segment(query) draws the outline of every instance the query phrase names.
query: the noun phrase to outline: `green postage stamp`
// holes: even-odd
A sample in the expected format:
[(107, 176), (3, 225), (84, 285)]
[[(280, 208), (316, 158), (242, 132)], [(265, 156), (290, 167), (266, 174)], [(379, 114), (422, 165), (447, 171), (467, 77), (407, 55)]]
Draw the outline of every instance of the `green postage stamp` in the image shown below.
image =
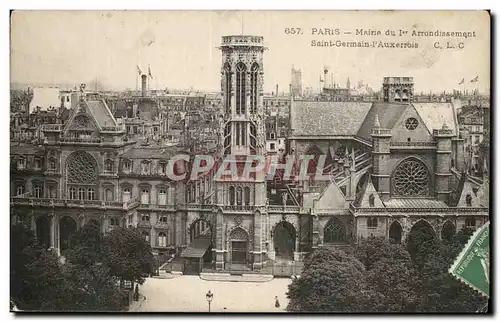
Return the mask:
[(449, 270), (452, 275), (479, 292), (485, 296), (489, 297), (490, 265), (489, 231), (489, 220), (473, 234), (469, 241), (455, 261)]

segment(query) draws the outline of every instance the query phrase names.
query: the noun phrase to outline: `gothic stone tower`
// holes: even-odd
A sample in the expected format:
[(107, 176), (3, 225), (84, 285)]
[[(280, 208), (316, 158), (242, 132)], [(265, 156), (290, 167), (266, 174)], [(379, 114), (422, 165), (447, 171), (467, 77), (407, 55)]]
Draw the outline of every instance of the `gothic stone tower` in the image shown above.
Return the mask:
[(223, 36), (220, 48), (222, 55), (221, 78), (221, 86), (223, 101), (221, 120), (221, 132), (220, 155), (227, 160), (228, 155), (236, 163), (238, 171), (238, 179), (226, 176), (216, 182), (216, 201), (219, 206), (219, 210), (216, 216), (216, 268), (220, 269), (250, 264), (253, 269), (261, 269), (263, 261), (263, 244), (266, 231), (266, 183), (264, 171), (248, 178), (244, 178), (242, 174), (246, 163), (251, 163), (249, 156), (265, 156), (265, 137), (263, 99), (263, 55), (265, 48), (263, 44), (263, 37), (243, 35), (237, 36)]

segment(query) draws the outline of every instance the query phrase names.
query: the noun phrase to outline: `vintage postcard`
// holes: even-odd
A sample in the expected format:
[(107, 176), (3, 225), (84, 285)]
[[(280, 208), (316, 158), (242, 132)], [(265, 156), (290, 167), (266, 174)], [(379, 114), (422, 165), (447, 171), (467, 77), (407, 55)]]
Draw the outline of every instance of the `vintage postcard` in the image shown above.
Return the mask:
[(489, 241), (490, 177), (490, 13), (486, 11), (30, 11), (11, 11), (10, 165), (11, 273), (10, 303), (12, 312), (198, 312), (203, 313), (270, 312), (399, 312), (489, 312)]

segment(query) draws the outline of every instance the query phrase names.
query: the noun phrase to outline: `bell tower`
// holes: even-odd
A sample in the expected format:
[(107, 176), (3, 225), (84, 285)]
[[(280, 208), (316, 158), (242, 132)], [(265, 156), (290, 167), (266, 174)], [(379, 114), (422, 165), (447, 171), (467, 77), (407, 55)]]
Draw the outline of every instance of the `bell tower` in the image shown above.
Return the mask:
[[(265, 172), (251, 173), (249, 177), (243, 176), (246, 165), (256, 168), (258, 160), (265, 156), (265, 118), (263, 106), (263, 54), (265, 49), (262, 37), (245, 35), (222, 36), (222, 43), (219, 48), (222, 53), (221, 76), (222, 108), (220, 119), (220, 130), (219, 153), (222, 158), (236, 164), (238, 172), (237, 178), (226, 176), (216, 179), (216, 203), (224, 209), (216, 214), (217, 230), (216, 268), (221, 269), (228, 262), (234, 264), (240, 261), (252, 263), (252, 269), (260, 270), (265, 262), (264, 256), (263, 235), (266, 231), (265, 227), (267, 214), (266, 204), (267, 194)], [(235, 212), (240, 215), (238, 223), (234, 227), (234, 216), (229, 216)], [(239, 231), (238, 240), (232, 235)], [(221, 234), (224, 230), (228, 232)]]
[(240, 36), (223, 36), (220, 48), (222, 52), (221, 87), (223, 99), (223, 132), (222, 155), (262, 155), (265, 151), (265, 141), (263, 99), (263, 55), (265, 48), (263, 44), (263, 37), (242, 35)]

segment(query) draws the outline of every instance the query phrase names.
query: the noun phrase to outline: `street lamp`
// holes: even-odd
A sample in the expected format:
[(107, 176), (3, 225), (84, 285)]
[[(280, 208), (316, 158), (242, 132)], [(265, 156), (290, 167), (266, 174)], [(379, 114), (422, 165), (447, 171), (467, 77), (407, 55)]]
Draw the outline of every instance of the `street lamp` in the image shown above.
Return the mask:
[(208, 303), (209, 309), (209, 313), (211, 310), (211, 302), (213, 298), (213, 293), (211, 293), (210, 289), (206, 295), (206, 299)]

